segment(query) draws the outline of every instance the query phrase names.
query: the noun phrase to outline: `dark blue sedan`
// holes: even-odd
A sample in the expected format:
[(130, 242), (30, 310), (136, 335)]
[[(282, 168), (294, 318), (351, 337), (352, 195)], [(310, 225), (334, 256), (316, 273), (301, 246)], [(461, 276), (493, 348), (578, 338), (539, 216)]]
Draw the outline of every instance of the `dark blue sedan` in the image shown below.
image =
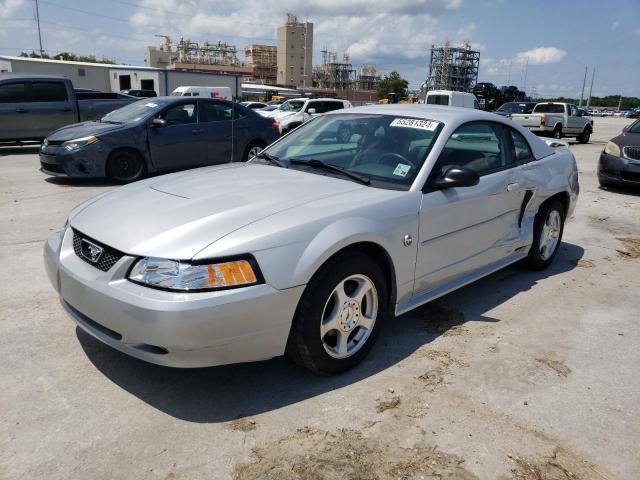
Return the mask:
[(109, 113), (100, 120), (69, 125), (54, 131), (44, 141), (40, 152), (41, 170), (48, 175), (81, 178), (105, 178), (118, 183), (128, 183), (139, 179), (151, 173), (179, 170), (237, 161), (246, 161), (278, 137), (278, 124), (272, 119), (266, 118), (239, 104), (221, 100), (187, 97), (159, 97), (139, 101)]

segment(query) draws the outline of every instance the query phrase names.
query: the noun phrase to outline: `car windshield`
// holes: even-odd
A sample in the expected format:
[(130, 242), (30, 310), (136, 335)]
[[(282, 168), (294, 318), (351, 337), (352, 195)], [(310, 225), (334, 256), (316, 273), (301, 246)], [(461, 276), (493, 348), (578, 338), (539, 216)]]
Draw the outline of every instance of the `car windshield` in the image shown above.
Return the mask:
[(637, 121), (631, 125), (628, 130), (628, 132), (633, 133), (640, 133), (640, 121)]
[(501, 112), (512, 113), (525, 113), (523, 114), (531, 113), (535, 104), (510, 102), (503, 105), (497, 110)]
[(564, 114), (564, 104), (555, 104), (549, 103), (547, 104), (540, 104), (536, 105), (535, 110), (536, 113), (555, 113)]
[(157, 113), (171, 101), (167, 99), (166, 100), (156, 99), (152, 100), (144, 99), (125, 106), (119, 109), (113, 111), (102, 117), (101, 121), (108, 123), (134, 123)]
[(300, 110), (303, 106), (305, 101), (301, 100), (289, 100), (280, 105), (278, 109), (279, 110), (287, 112), (296, 112)]
[[(291, 169), (300, 169), (314, 173), (334, 176), (348, 180), (347, 176), (337, 171), (332, 171), (317, 164), (321, 162), (369, 181), (373, 187), (401, 190), (408, 190), (428, 155), (443, 125), (438, 121), (390, 115), (368, 114), (331, 114), (314, 119), (304, 124), (265, 150), (266, 153)], [(266, 161), (259, 158), (254, 161)]]

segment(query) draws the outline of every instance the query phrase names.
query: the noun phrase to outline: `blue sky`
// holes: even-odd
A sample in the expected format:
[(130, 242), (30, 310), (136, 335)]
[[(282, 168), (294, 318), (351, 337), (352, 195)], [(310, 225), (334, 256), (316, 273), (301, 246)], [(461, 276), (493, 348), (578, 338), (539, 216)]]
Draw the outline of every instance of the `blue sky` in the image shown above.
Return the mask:
[[(480, 81), (524, 86), (524, 70), (527, 63), (526, 89), (546, 96), (565, 95), (579, 97), (585, 66), (591, 68), (596, 67), (594, 95), (620, 94), (640, 97), (640, 0), (555, 0), (308, 0), (236, 0), (232, 2), (185, 0), (103, 0), (94, 2), (75, 0), (40, 0), (43, 47), (50, 53), (65, 51), (109, 57), (123, 63), (143, 65), (145, 46), (159, 44), (156, 33), (171, 35), (176, 40), (182, 36), (198, 42), (223, 40), (236, 45), (240, 50), (249, 43), (275, 43), (275, 30), (284, 20), (288, 11), (314, 22), (314, 63), (320, 63), (322, 47), (349, 53), (353, 65), (374, 64), (382, 74), (397, 69), (416, 88), (425, 80), (428, 70), (429, 47), (449, 39), (453, 45), (468, 40), (481, 51)], [(0, 0), (0, 54), (11, 55), (38, 47), (34, 18), (35, 4), (33, 0)]]

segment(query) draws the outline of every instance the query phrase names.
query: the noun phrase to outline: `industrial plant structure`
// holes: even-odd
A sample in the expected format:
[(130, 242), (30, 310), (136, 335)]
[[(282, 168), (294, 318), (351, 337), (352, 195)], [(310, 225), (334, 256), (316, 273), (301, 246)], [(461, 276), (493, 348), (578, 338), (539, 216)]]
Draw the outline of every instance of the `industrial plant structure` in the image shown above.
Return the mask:
[(277, 80), (277, 47), (269, 45), (257, 45), (253, 44), (245, 47), (245, 66), (252, 69), (252, 77), (255, 82), (272, 85), (276, 84)]
[(349, 60), (349, 56), (347, 52), (343, 54), (341, 63), (338, 60), (338, 55), (336, 51), (328, 50), (326, 47), (321, 51), (323, 60), (321, 65), (314, 67), (313, 72), (313, 86), (318, 88), (338, 90), (354, 89), (355, 76), (356, 72)]
[(429, 73), (428, 77), (422, 88), (422, 96), (426, 95), (426, 92), (432, 90), (447, 90), (467, 92), (471, 92), (477, 81), (479, 68), (480, 52), (472, 50), (469, 43), (465, 41), (461, 47), (452, 47), (448, 40), (441, 46), (431, 46)]

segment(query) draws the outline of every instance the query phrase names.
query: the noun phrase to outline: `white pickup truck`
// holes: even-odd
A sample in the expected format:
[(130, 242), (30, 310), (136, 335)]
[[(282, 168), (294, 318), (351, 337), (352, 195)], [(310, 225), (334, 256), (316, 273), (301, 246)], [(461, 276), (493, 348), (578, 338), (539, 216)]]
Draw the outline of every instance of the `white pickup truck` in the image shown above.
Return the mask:
[(584, 116), (576, 106), (568, 103), (547, 102), (543, 103), (538, 103), (530, 114), (512, 114), (507, 117), (538, 135), (549, 136), (559, 139), (563, 137), (575, 137), (579, 143), (588, 143), (593, 130), (593, 118)]

